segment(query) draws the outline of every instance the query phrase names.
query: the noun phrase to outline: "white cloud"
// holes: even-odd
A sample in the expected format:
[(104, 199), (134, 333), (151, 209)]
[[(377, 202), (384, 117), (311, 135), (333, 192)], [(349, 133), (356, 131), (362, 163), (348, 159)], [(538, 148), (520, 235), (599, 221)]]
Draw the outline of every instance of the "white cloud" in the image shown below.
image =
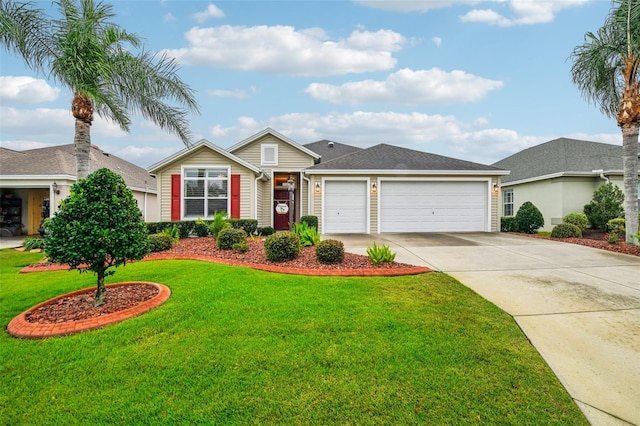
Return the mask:
[(194, 27), (185, 34), (189, 46), (185, 48), (167, 50), (163, 52), (176, 58), (183, 63), (200, 66), (256, 71), (282, 75), (295, 75), (318, 76), (335, 75), (392, 69), (396, 64), (396, 60), (391, 53), (398, 51), (408, 42), (402, 35), (388, 30), (381, 30), (374, 32), (363, 30), (355, 30), (347, 39), (328, 40), (324, 31), (316, 28), (309, 30), (298, 30), (290, 26), (257, 26), (251, 27), (229, 26), (206, 28)]
[(170, 13), (166, 13), (163, 17), (163, 21), (165, 22), (169, 22), (176, 21), (177, 19), (173, 14), (169, 12)]
[(32, 104), (49, 102), (54, 101), (58, 98), (61, 91), (60, 89), (52, 87), (44, 80), (26, 76), (0, 76), (0, 101), (5, 102), (11, 102), (19, 104)]
[(436, 46), (436, 47), (440, 47), (442, 44), (442, 38), (438, 37), (434, 37), (433, 36), (432, 41)]
[(447, 72), (437, 68), (415, 71), (406, 68), (389, 75), (385, 81), (367, 80), (346, 83), (340, 86), (317, 83), (313, 83), (308, 86), (305, 92), (315, 99), (338, 103), (360, 104), (365, 103), (390, 103), (407, 105), (430, 104), (446, 104), (456, 102), (469, 102), (476, 101), (486, 96), (490, 91), (499, 89), (503, 86), (503, 82), (479, 77), (457, 70)]
[(476, 4), (481, 2), (481, 0), (385, 0), (352, 0), (356, 3), (365, 6), (389, 11), (400, 12), (418, 12), (423, 13), (430, 10), (448, 7), (461, 4)]
[(548, 23), (553, 21), (557, 13), (567, 8), (582, 6), (586, 4), (590, 0), (510, 0), (508, 3), (514, 17), (506, 17), (491, 9), (474, 9), (460, 18), (464, 22), (476, 22), (485, 23), (492, 25), (505, 27), (519, 25), (527, 25)]
[(207, 8), (203, 12), (194, 13), (192, 16), (197, 22), (202, 23), (210, 18), (222, 18), (225, 16), (224, 12), (212, 3), (210, 3)]

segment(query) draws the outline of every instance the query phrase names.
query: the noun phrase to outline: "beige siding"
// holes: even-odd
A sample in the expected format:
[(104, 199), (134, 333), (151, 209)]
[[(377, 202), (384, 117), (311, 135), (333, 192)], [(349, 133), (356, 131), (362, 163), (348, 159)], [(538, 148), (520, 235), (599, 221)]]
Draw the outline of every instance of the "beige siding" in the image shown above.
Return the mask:
[(181, 174), (182, 166), (231, 166), (231, 174), (239, 174), (241, 177), (241, 191), (240, 218), (254, 218), (254, 205), (253, 201), (255, 197), (254, 186), (255, 175), (252, 171), (205, 147), (202, 147), (186, 157), (161, 169), (156, 173), (157, 179), (159, 197), (160, 221), (171, 221), (171, 175), (176, 174)]
[[(285, 170), (289, 169), (293, 171), (297, 171), (312, 166), (314, 162), (313, 158), (300, 150), (281, 140), (269, 134), (233, 152), (234, 155), (266, 171), (277, 170)], [(277, 165), (261, 165), (261, 144), (278, 145), (278, 156)]]

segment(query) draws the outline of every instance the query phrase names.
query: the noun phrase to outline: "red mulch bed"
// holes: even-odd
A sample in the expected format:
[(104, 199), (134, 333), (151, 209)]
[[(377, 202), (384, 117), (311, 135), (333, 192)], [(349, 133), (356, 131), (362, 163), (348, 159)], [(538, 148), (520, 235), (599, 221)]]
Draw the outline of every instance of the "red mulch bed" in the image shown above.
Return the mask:
[[(622, 242), (612, 244), (606, 241), (604, 231), (593, 229), (587, 229), (583, 234), (583, 238), (553, 238), (545, 236), (535, 235), (527, 235), (528, 237), (547, 239), (586, 246), (624, 254), (636, 256), (640, 256), (640, 246), (629, 244)], [(517, 234), (521, 236), (526, 234)]]

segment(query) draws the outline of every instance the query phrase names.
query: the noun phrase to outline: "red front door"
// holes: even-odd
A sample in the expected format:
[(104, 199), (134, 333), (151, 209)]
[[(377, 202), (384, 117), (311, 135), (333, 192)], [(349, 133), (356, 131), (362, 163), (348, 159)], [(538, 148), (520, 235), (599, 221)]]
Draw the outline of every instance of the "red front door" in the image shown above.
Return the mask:
[[(295, 205), (290, 202), (290, 195), (288, 190), (274, 190), (274, 230), (289, 230), (290, 228), (289, 223), (291, 219), (289, 218), (295, 218)], [(287, 206), (287, 213), (282, 213), (285, 205)]]

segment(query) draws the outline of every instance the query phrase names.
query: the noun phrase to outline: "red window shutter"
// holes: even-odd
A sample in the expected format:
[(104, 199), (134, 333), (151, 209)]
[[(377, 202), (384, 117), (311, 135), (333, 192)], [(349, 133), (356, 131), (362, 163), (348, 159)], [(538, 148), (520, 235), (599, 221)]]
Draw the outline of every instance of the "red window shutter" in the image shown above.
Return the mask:
[(181, 191), (181, 174), (172, 174), (171, 177), (171, 221), (180, 221), (180, 215), (181, 199), (180, 195)]
[(240, 198), (241, 200), (240, 191), (240, 186), (241, 176), (238, 174), (231, 174), (231, 217), (238, 219), (240, 218)]

